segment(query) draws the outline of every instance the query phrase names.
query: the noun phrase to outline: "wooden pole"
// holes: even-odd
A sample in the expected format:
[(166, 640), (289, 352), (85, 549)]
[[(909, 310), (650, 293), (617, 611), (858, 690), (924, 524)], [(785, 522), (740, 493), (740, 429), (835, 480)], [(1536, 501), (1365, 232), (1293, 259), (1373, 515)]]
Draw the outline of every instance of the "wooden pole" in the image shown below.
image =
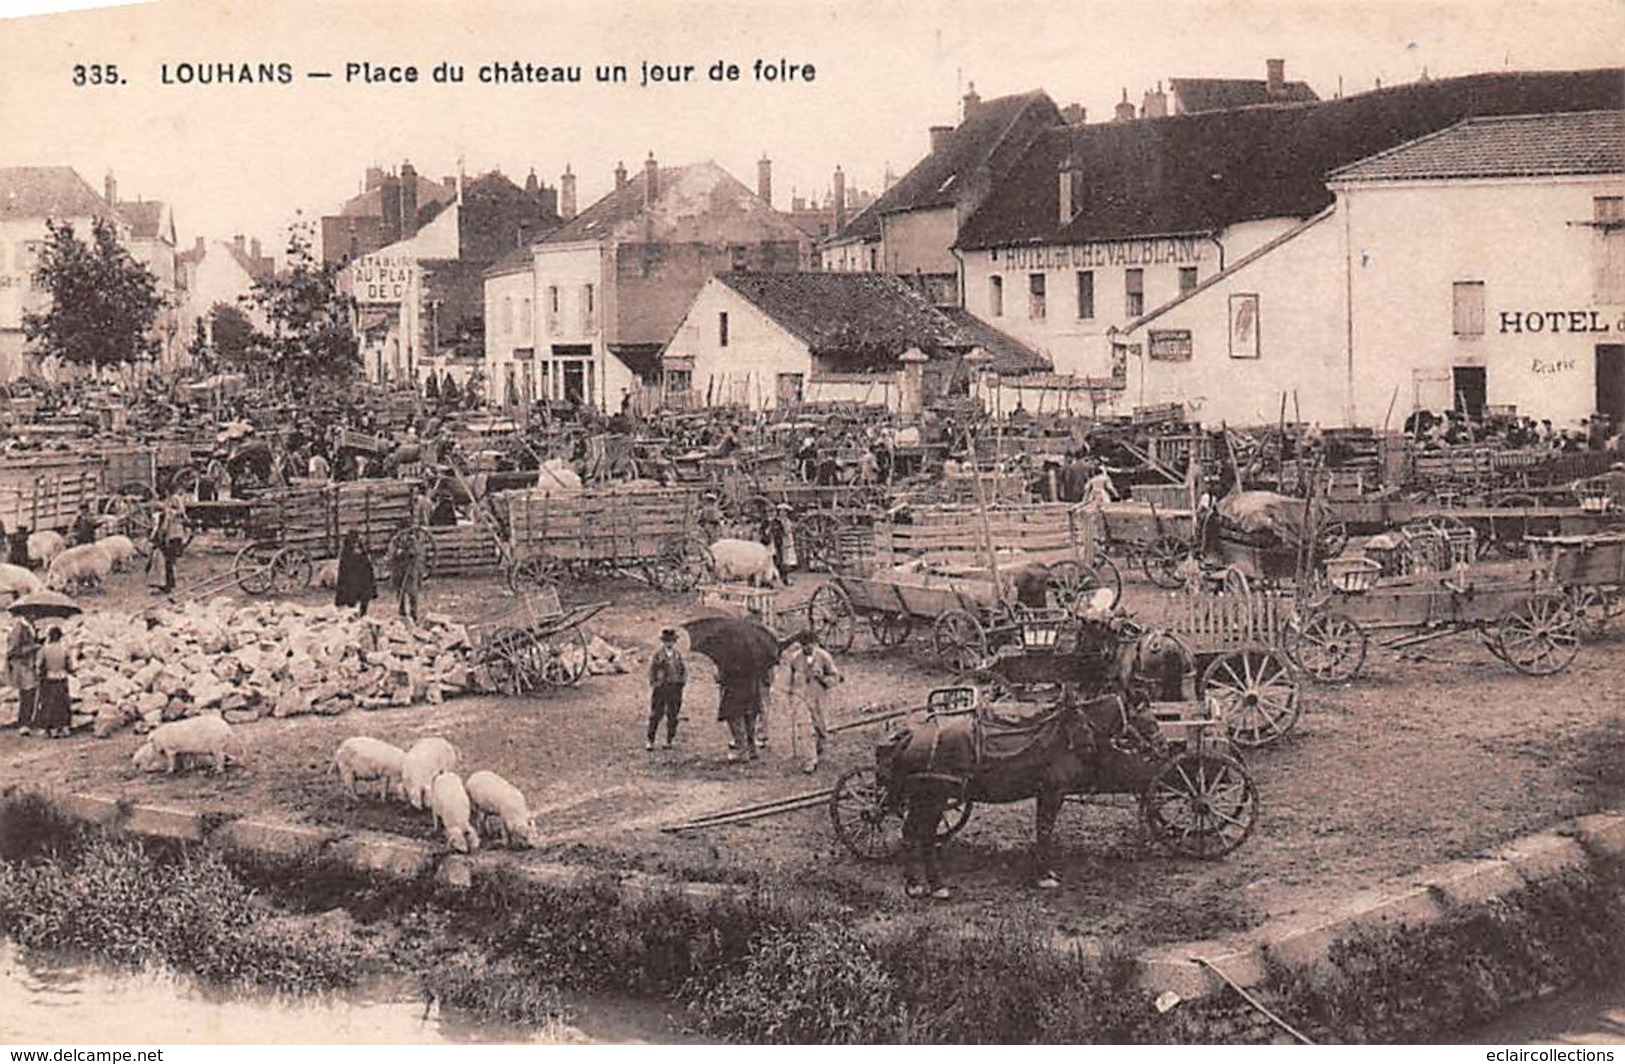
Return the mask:
[(1396, 384), (1393, 391), (1385, 416), (1383, 424), (1383, 431), (1385, 435), (1389, 428), (1392, 414), (1396, 403), (1400, 385)]
[(993, 543), (991, 528), (979, 465), (974, 460), (974, 441), (968, 428), (965, 435), (972, 454), (973, 490), (977, 506), (988, 570), (997, 595), (999, 589), (997, 558)]

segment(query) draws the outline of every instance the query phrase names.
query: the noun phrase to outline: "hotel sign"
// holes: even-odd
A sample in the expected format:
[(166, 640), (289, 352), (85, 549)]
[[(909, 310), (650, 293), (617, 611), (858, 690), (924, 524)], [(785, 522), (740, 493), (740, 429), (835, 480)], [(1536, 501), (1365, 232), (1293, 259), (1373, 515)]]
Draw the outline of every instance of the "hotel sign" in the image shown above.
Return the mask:
[(1016, 269), (1084, 269), (1109, 266), (1132, 267), (1166, 264), (1194, 265), (1202, 261), (1206, 250), (1205, 238), (1177, 237), (1095, 243), (1066, 246), (1013, 247), (993, 248), (993, 259)]
[(350, 266), (353, 298), (360, 304), (399, 304), (406, 296), (416, 265), (416, 259), (410, 255), (375, 253), (361, 256)]

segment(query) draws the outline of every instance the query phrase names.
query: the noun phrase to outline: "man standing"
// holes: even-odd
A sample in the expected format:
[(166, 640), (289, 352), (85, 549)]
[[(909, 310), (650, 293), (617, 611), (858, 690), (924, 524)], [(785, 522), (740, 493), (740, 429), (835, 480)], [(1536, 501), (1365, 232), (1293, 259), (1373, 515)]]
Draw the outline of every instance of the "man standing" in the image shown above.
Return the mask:
[(666, 749), (673, 747), (686, 681), (686, 663), (677, 648), (677, 632), (668, 627), (661, 632), (659, 648), (652, 657), (649, 666), (649, 678), (651, 697), (646, 736), (646, 751), (654, 751), (657, 731), (663, 717), (666, 722)]
[(810, 754), (803, 764), (803, 770), (808, 773), (816, 772), (825, 748), (827, 735), (825, 712), (827, 694), (842, 678), (829, 651), (820, 646), (816, 634), (809, 630), (800, 635), (798, 644), (791, 654), (789, 662), (789, 688), (791, 712), (792, 750), (799, 748), (801, 731), (800, 716), (805, 712), (811, 731)]
[(391, 579), (396, 589), (399, 615), (415, 623), (419, 620), (419, 602), (424, 576), (425, 561), (415, 530), (409, 529), (403, 534), (398, 534), (392, 541), (389, 562)]
[(162, 567), (160, 584), (153, 589), (155, 593), (172, 594), (175, 589), (175, 565), (185, 544), (184, 505), (179, 494), (174, 494), (166, 500), (156, 515), (151, 535), (152, 544), (156, 548), (154, 557), (149, 557), (149, 567), (155, 559)]
[(18, 730), (20, 735), (28, 736), (36, 725), (36, 711), (39, 681), (37, 658), (39, 646), (35, 629), (26, 618), (19, 617), (8, 638), (6, 665), (7, 681), (17, 689), (19, 698)]

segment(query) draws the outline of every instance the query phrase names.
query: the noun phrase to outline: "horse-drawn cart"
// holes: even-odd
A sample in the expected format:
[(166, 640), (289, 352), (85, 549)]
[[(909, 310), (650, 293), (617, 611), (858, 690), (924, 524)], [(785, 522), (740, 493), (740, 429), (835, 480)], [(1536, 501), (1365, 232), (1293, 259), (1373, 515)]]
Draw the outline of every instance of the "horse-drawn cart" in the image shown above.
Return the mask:
[(473, 652), (473, 664), (486, 685), (508, 695), (530, 694), (545, 689), (576, 685), (587, 672), (589, 660), (588, 641), (580, 626), (604, 608), (602, 603), (562, 609), (556, 588), (540, 588), (520, 594), (515, 603), (490, 616), (466, 625)]
[(426, 529), (412, 526), (413, 498), (420, 485), (411, 481), (369, 480), (271, 492), (251, 500), (245, 525), (250, 542), (238, 552), (232, 568), (238, 586), (248, 594), (285, 593), (309, 587), (317, 560), (336, 558), (347, 533), (357, 533), (374, 558), (388, 556), (398, 537), (412, 536), (427, 569), (432, 566), (436, 542)]
[(688, 489), (637, 489), (570, 491), (533, 490), (504, 492), (496, 496), (498, 511), (508, 531), (508, 579), (511, 587), (556, 586), (563, 576), (614, 573), (638, 575), (663, 591), (692, 591), (711, 569), (711, 560), (698, 523), (699, 493)]

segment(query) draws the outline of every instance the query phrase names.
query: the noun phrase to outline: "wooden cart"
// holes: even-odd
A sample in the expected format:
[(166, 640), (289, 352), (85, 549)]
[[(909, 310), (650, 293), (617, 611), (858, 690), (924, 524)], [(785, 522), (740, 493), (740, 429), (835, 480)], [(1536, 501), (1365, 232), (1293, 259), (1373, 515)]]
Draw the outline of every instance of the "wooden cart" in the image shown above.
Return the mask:
[(1582, 635), (1589, 638), (1599, 637), (1625, 604), (1625, 530), (1587, 535), (1530, 537), (1537, 569), (1563, 590), (1577, 616)]
[(588, 671), (589, 658), (587, 638), (580, 626), (604, 608), (602, 603), (563, 609), (555, 588), (534, 588), (521, 593), (516, 602), (489, 616), (466, 625), (473, 651), (473, 663), (484, 684), (504, 694), (517, 695), (577, 684)]
[(559, 492), (540, 490), (505, 492), (496, 496), (499, 515), (508, 531), (509, 577), (511, 586), (556, 586), (563, 577), (614, 573), (639, 576), (664, 591), (692, 591), (712, 568), (709, 552), (698, 527), (699, 493), (689, 489), (605, 489)]
[(233, 567), (240, 588), (251, 595), (299, 590), (310, 585), (316, 561), (337, 557), (347, 533), (357, 532), (374, 560), (388, 557), (398, 536), (413, 536), (431, 572), (437, 543), (427, 529), (412, 526), (413, 498), (422, 485), (412, 480), (364, 480), (265, 493), (249, 503), (246, 531), (251, 542), (238, 552)]

